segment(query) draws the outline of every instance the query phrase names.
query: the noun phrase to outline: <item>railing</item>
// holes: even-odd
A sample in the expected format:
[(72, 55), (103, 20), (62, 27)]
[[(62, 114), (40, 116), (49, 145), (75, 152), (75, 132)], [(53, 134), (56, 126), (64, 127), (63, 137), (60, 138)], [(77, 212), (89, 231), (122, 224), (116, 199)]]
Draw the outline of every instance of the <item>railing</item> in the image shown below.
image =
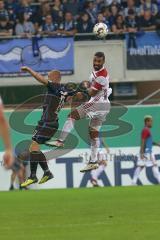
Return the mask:
[[(46, 38), (50, 37), (55, 38), (60, 37), (64, 38), (65, 36), (65, 38), (70, 37), (74, 37), (75, 40), (79, 40), (77, 39), (79, 38), (83, 39), (83, 37), (85, 41), (86, 37), (90, 38), (92, 40), (100, 40), (115, 39), (116, 36), (118, 38), (120, 36), (124, 38), (125, 38), (125, 35), (129, 33), (128, 32), (124, 32), (120, 34), (117, 34), (113, 32), (108, 32), (107, 36), (103, 38), (100, 38), (96, 37), (94, 33), (76, 33), (75, 35), (71, 36), (59, 34), (51, 36), (52, 35), (43, 34), (39, 34), (33, 35), (30, 37), (23, 37), (19, 35), (5, 36), (0, 36), (0, 40), (3, 39), (19, 39), (24, 38), (22, 39), (27, 38), (25, 39), (30, 38), (28, 39), (35, 37), (39, 37)], [(142, 31), (145, 32), (157, 32), (155, 31)], [(142, 32), (140, 31), (138, 32), (136, 33), (138, 33)]]

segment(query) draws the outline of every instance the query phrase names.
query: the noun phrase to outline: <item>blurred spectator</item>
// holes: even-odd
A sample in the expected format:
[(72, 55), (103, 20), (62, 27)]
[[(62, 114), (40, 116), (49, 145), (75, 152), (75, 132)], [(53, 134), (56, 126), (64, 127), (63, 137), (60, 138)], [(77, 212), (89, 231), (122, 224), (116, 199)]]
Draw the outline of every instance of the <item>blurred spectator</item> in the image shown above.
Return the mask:
[(86, 0), (85, 6), (85, 10), (88, 14), (92, 23), (95, 24), (97, 16), (96, 8), (93, 0), (88, 0), (87, 2)]
[(106, 19), (108, 20), (111, 14), (111, 11), (110, 13), (109, 7), (103, 7), (101, 10), (101, 12)]
[(88, 14), (87, 13), (83, 13), (82, 16), (81, 16), (77, 26), (77, 29), (79, 33), (91, 33), (93, 30), (93, 25), (89, 18)]
[(54, 5), (52, 9), (52, 16), (55, 21), (55, 22), (59, 23), (62, 22), (63, 18), (63, 14), (64, 8), (60, 0), (54, 0)]
[(121, 2), (121, 0), (105, 0), (106, 6), (110, 6), (112, 3), (117, 4), (117, 3), (120, 4)]
[(158, 12), (160, 12), (160, 0), (157, 0), (156, 3), (158, 8)]
[(115, 20), (115, 22), (112, 26), (112, 31), (117, 34), (121, 34), (125, 32), (126, 30), (126, 29), (123, 17), (122, 15), (118, 15)]
[(115, 5), (111, 5), (110, 10), (110, 12), (109, 23), (111, 27), (115, 21), (118, 14), (119, 14), (119, 10), (117, 6)]
[(58, 24), (54, 22), (53, 21), (52, 17), (51, 15), (47, 15), (45, 19), (45, 23), (43, 24), (42, 31), (43, 34), (52, 35), (56, 35), (57, 33), (58, 28)]
[(160, 11), (159, 11), (156, 17), (156, 22), (155, 20), (156, 26), (156, 30), (158, 35), (160, 36)]
[(134, 33), (138, 31), (139, 27), (139, 20), (134, 11), (135, 10), (129, 9), (128, 14), (128, 16), (126, 18), (126, 23), (125, 21), (126, 27), (127, 32), (134, 32)]
[(77, 0), (66, 0), (64, 3), (64, 12), (69, 12), (67, 11), (71, 12), (75, 20), (76, 19), (79, 17), (79, 1)]
[(129, 32), (128, 47), (129, 48), (137, 48), (136, 39), (136, 32), (138, 31), (139, 27), (139, 22), (137, 16), (135, 14), (134, 10), (130, 9), (129, 8), (128, 15), (126, 18), (126, 22), (125, 23), (127, 32)]
[(76, 34), (77, 30), (77, 23), (73, 20), (73, 16), (72, 15), (70, 12), (66, 12), (65, 14), (65, 18), (64, 22), (60, 24), (59, 29), (59, 33), (64, 34), (62, 35), (67, 35), (72, 36)]
[(5, 8), (4, 1), (0, 0), (0, 17), (4, 17), (9, 18), (9, 16), (8, 12)]
[(4, 16), (0, 16), (0, 36), (11, 36), (13, 33), (13, 26), (9, 23), (9, 19), (8, 18)]
[(49, 2), (45, 1), (41, 4), (39, 11), (37, 11), (37, 13), (35, 17), (36, 28), (42, 26), (45, 21), (45, 17), (48, 15), (52, 15), (52, 10), (50, 6)]
[(24, 37), (31, 37), (34, 33), (35, 35), (35, 29), (33, 24), (30, 20), (29, 22), (29, 15), (26, 13), (20, 13), (19, 18), (19, 22), (20, 23), (16, 24), (15, 31), (16, 35), (18, 35)]
[(134, 14), (138, 16), (140, 13), (140, 9), (135, 6), (135, 0), (127, 0), (127, 6), (124, 10), (124, 15), (127, 16), (128, 16), (128, 11), (131, 9), (136, 13)]
[(154, 16), (157, 14), (158, 10), (158, 8), (156, 4), (152, 2), (154, 1), (150, 0), (144, 0), (143, 3), (142, 5), (141, 3), (140, 9), (140, 13), (143, 17), (145, 11), (149, 10), (150, 12), (151, 10), (151, 15)]
[(29, 18), (33, 20), (32, 18), (35, 13), (35, 9), (31, 6), (31, 4), (30, 0), (20, 0), (19, 3), (18, 7), (17, 8), (17, 14), (16, 12), (17, 16), (21, 13), (26, 13), (31, 17)]
[(102, 11), (102, 8), (106, 7), (104, 6), (106, 5), (104, 0), (95, 0), (96, 13), (97, 12), (98, 13)]
[(152, 15), (150, 10), (146, 10), (145, 12), (144, 10), (144, 14), (142, 18), (141, 16), (140, 26), (141, 24), (141, 29), (145, 31), (150, 31), (155, 30), (156, 26), (155, 23), (155, 19)]
[(101, 23), (99, 22), (105, 23), (108, 27), (109, 25), (109, 21), (107, 21), (105, 17), (104, 17), (102, 13), (98, 13), (97, 18), (97, 23)]
[(18, 6), (18, 4), (16, 0), (7, 0), (6, 4), (6, 8), (8, 12), (9, 16), (9, 21), (14, 25), (16, 21), (16, 11), (18, 10), (16, 10)]

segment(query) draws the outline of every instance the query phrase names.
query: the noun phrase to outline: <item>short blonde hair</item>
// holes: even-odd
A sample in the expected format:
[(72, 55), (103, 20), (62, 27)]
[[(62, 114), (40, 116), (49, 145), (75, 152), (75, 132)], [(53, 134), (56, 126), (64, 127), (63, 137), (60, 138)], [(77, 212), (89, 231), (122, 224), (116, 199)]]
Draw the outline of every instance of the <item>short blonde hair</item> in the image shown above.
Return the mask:
[(145, 115), (144, 118), (144, 122), (149, 121), (147, 120), (152, 120), (154, 118), (150, 115)]
[(56, 70), (53, 70), (48, 73), (48, 78), (51, 80), (61, 80), (61, 75), (60, 71)]

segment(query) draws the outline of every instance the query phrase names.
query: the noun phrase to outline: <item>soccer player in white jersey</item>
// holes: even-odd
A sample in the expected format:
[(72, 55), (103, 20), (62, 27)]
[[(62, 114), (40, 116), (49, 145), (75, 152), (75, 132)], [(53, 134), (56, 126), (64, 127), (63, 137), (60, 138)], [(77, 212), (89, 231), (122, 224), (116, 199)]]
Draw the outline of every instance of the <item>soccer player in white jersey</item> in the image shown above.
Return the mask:
[(150, 129), (152, 128), (153, 120), (152, 116), (148, 115), (147, 114), (144, 118), (144, 123), (145, 125), (141, 133), (141, 143), (140, 152), (140, 156), (137, 162), (137, 166), (134, 173), (132, 183), (132, 185), (136, 185), (140, 174), (144, 167), (152, 167), (152, 171), (154, 176), (157, 180), (160, 185), (160, 174), (157, 163), (154, 156), (152, 152), (152, 149), (153, 145), (160, 146), (160, 144), (153, 141), (152, 136), (151, 130)]
[(106, 117), (110, 110), (110, 102), (108, 98), (112, 91), (109, 87), (109, 75), (107, 70), (104, 66), (105, 60), (105, 56), (103, 52), (98, 52), (94, 54), (93, 63), (93, 70), (90, 79), (90, 86), (87, 90), (90, 97), (90, 100), (76, 108), (70, 113), (66, 122), (65, 123), (59, 138), (55, 143), (51, 144), (58, 147), (62, 147), (69, 133), (73, 129), (75, 121), (86, 117), (90, 117), (89, 131), (91, 143), (91, 159), (85, 168), (80, 171), (85, 172), (94, 169), (98, 168), (97, 154), (100, 142), (99, 141), (99, 131), (101, 127), (103, 122), (105, 121)]
[(0, 96), (0, 135), (2, 138), (4, 144), (5, 150), (4, 157), (3, 155), (4, 162), (4, 166), (7, 168), (11, 168), (12, 165), (14, 160), (13, 155), (11, 143), (9, 131), (9, 127), (4, 115), (4, 110), (2, 100)]

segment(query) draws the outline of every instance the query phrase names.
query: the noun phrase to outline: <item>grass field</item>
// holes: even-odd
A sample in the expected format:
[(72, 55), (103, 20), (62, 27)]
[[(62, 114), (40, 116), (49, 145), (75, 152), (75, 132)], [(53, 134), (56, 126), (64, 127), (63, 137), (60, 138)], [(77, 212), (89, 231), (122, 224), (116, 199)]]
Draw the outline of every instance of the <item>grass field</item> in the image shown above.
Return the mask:
[(160, 186), (147, 186), (145, 187), (125, 187), (76, 189), (60, 190), (23, 191), (7, 192), (0, 192), (0, 239), (5, 240), (73, 240), (99, 240), (103, 239), (116, 240), (141, 240), (160, 239)]

